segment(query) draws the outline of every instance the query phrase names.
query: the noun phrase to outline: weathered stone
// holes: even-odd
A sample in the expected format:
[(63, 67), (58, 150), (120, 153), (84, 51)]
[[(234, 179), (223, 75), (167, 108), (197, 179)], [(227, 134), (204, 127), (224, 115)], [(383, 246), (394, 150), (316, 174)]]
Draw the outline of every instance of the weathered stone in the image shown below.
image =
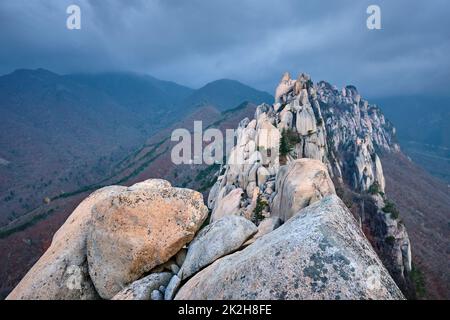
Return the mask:
[(279, 102), (281, 97), (287, 93), (291, 90), (293, 90), (293, 88), (295, 84), (295, 80), (292, 80), (290, 75), (287, 71), (283, 76), (280, 82), (280, 83), (276, 89), (275, 96), (275, 102)]
[(304, 136), (313, 133), (317, 132), (316, 119), (312, 108), (309, 104), (305, 106), (301, 107), (299, 111), (297, 112), (296, 125), (297, 131), (299, 134)]
[[(325, 82), (313, 83), (308, 75), (301, 74), (295, 82), (287, 73), (283, 78), (275, 95), (276, 100), (273, 106), (262, 104), (256, 108), (255, 119), (246, 123), (248, 127), (253, 122), (257, 134), (250, 140), (240, 125), (238, 131), (238, 143), (245, 143), (241, 150), (236, 149), (235, 153), (245, 159), (253, 158), (251, 164), (258, 163), (268, 171), (271, 176), (277, 175), (279, 184), (276, 188), (267, 184), (261, 184), (259, 177), (255, 180), (269, 203), (271, 212), (264, 209), (259, 216), (279, 216), (285, 221), (298, 210), (334, 192), (330, 177), (345, 189), (357, 193), (366, 193), (372, 187), (371, 192), (384, 192), (385, 184), (382, 165), (377, 151), (398, 152), (400, 147), (395, 143), (395, 128), (387, 121), (378, 107), (370, 104), (361, 97), (354, 86), (348, 86), (341, 90)], [(411, 250), (407, 233), (403, 225), (387, 218), (383, 219), (383, 204), (378, 204), (369, 212), (362, 207), (367, 207), (368, 201), (357, 200), (360, 197), (353, 197), (356, 203), (353, 207), (354, 213), (362, 217), (361, 222), (389, 271), (400, 286), (407, 280), (411, 263), (410, 254)], [(224, 177), (218, 185), (219, 193), (228, 194), (228, 188), (240, 187), (247, 192), (242, 195), (240, 214), (253, 219), (253, 213), (256, 206), (252, 195), (254, 171), (248, 169), (251, 165), (235, 164), (228, 162), (224, 167)], [(289, 136), (290, 144), (294, 144), (293, 149), (285, 156), (288, 167), (280, 168), (278, 158), (267, 160), (269, 152), (260, 143), (257, 153), (261, 155), (257, 161), (250, 153), (249, 143), (254, 141), (269, 145), (276, 145), (277, 139), (266, 138), (271, 136), (266, 134), (262, 140), (258, 132), (263, 126), (274, 127), (280, 132), (289, 128), (298, 133), (297, 137)], [(293, 178), (286, 174), (290, 165), (300, 158), (315, 159), (323, 163), (324, 167), (314, 171), (320, 172), (317, 177), (303, 177), (303, 173)], [(282, 176), (288, 177), (287, 188), (282, 189)], [(386, 245), (386, 238), (395, 240), (393, 245)]]
[(264, 167), (260, 166), (257, 171), (257, 180), (258, 186), (261, 186), (265, 184), (270, 175), (270, 172)]
[(201, 194), (188, 189), (172, 188), (168, 182), (160, 180), (150, 180), (134, 186), (104, 200), (96, 203), (93, 209), (93, 216), (87, 240), (87, 246), (89, 273), (98, 292), (102, 298), (111, 298), (125, 287), (153, 268), (167, 261), (179, 251), (184, 245), (192, 240), (195, 234), (209, 214)]
[(256, 140), (258, 150), (276, 150), (279, 146), (280, 137), (280, 133), (278, 129), (270, 123), (270, 122), (266, 117), (258, 122)]
[(250, 182), (247, 186), (246, 190), (246, 194), (248, 195), (252, 195), (253, 194), (256, 187), (257, 187), (255, 182)]
[(282, 221), (277, 217), (270, 217), (261, 221), (259, 225), (258, 226), (258, 230), (256, 234), (243, 245), (249, 245), (253, 243), (259, 238), (273, 231), (278, 228), (281, 224)]
[(91, 210), (95, 204), (105, 199), (118, 194), (127, 188), (126, 187), (114, 186), (103, 188), (94, 192), (88, 197), (78, 206), (59, 230), (55, 234), (50, 247), (9, 295), (6, 299), (16, 300), (20, 299), (29, 300), (67, 300), (90, 299), (98, 298), (96, 291), (88, 273), (86, 253), (86, 240), (92, 217)]
[(151, 294), (151, 300), (164, 300), (164, 296), (163, 296), (162, 292), (161, 292), (158, 290), (153, 290)]
[(170, 267), (170, 269), (173, 274), (177, 274), (180, 270), (180, 267), (179, 266), (175, 264), (171, 264)]
[(262, 237), (243, 250), (222, 258), (198, 273), (182, 286), (176, 297), (177, 300), (204, 299), (231, 300), (298, 299), (404, 299), (402, 294), (361, 231), (351, 213), (337, 196), (331, 195), (302, 210), (278, 229)]
[(217, 199), (223, 177), (220, 177), (210, 190), (207, 201), (208, 208), (213, 209), (215, 204), (216, 199)]
[(378, 184), (381, 192), (385, 192), (385, 180), (381, 163), (381, 161), (377, 154), (375, 154), (374, 168), (375, 174), (375, 180)]
[(181, 279), (176, 275), (174, 275), (170, 280), (170, 281), (166, 288), (164, 295), (164, 300), (172, 300), (176, 293), (181, 283)]
[(185, 260), (187, 252), (187, 250), (188, 249), (184, 248), (177, 253), (175, 258), (176, 262), (176, 264), (180, 267), (182, 266)]
[(373, 148), (370, 142), (366, 139), (357, 139), (355, 143), (357, 149), (354, 162), (355, 170), (354, 174), (355, 178), (354, 187), (360, 191), (367, 191), (375, 183), (377, 183), (380, 191), (384, 192), (385, 183), (381, 163), (379, 157), (374, 153)]
[(154, 273), (134, 282), (114, 296), (111, 300), (156, 300), (151, 297), (153, 291), (157, 291), (158, 288), (163, 285), (167, 285), (172, 277), (171, 273), (165, 272), (167, 273)]
[(180, 273), (182, 280), (191, 276), (201, 269), (210, 264), (219, 258), (236, 250), (252, 235), (257, 232), (257, 227), (250, 221), (245, 218), (237, 216), (227, 216), (214, 222), (202, 229), (194, 239), (189, 246), (187, 256)]
[(257, 187), (256, 186), (253, 190), (252, 197), (251, 199), (247, 199), (247, 200), (249, 203), (244, 212), (244, 217), (249, 220), (252, 220), (257, 203), (258, 197), (260, 193), (260, 189)]
[(286, 221), (301, 209), (315, 202), (320, 200), (325, 196), (335, 193), (334, 185), (329, 176), (326, 166), (320, 161), (309, 159), (298, 159), (283, 167), (278, 171), (277, 178), (276, 193), (271, 207), (271, 211), (274, 216), (278, 216), (281, 220)]
[(280, 118), (280, 123), (278, 124), (278, 128), (280, 132), (283, 132), (283, 130), (288, 130), (292, 128), (293, 124), (293, 115), (289, 108), (286, 107), (281, 111), (279, 116)]
[(218, 220), (223, 217), (229, 215), (236, 215), (239, 213), (241, 198), (243, 191), (241, 188), (238, 188), (233, 190), (228, 194), (224, 197), (218, 200), (211, 216), (211, 222)]

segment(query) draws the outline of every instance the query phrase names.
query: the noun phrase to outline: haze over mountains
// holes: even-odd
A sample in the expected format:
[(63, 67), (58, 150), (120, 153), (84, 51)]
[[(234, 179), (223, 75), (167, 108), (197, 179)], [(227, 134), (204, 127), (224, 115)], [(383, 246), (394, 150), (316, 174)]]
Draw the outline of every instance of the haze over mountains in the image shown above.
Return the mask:
[(410, 96), (398, 96), (374, 99), (380, 106), (388, 117), (395, 125), (397, 129), (397, 135), (403, 149), (413, 160), (435, 176), (450, 184), (450, 96), (422, 95), (412, 95)]

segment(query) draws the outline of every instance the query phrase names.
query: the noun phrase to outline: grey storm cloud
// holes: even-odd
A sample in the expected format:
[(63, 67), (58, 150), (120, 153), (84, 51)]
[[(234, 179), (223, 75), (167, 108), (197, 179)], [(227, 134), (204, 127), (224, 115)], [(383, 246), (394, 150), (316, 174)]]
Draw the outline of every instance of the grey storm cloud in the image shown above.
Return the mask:
[[(232, 78), (271, 92), (284, 71), (310, 73), (315, 81), (326, 80), (339, 86), (354, 83), (364, 95), (377, 96), (404, 93), (447, 93), (450, 82), (450, 33), (449, 4), (447, 0), (432, 0), (425, 2), (405, 0), (343, 0), (333, 1), (309, 0), (113, 0), (2, 0), (0, 4), (0, 73), (4, 74), (19, 68), (46, 68), (59, 73), (115, 71), (131, 71), (149, 74), (195, 87), (220, 78)], [(66, 8), (71, 4), (80, 5), (82, 15), (82, 30), (68, 30), (66, 26)], [(382, 30), (368, 30), (366, 26), (367, 8), (371, 3), (381, 6)]]

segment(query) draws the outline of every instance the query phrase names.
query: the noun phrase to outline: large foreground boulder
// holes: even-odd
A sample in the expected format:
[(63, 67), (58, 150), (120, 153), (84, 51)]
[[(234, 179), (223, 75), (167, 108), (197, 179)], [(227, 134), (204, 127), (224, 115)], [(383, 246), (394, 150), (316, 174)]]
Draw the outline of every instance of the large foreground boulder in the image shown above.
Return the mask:
[[(166, 262), (191, 240), (207, 217), (208, 212), (200, 193), (191, 190), (174, 188), (165, 180), (148, 180), (130, 187), (112, 186), (101, 189), (93, 193), (79, 205), (55, 235), (50, 247), (6, 299), (24, 299), (69, 300), (110, 298), (156, 266)], [(147, 281), (136, 283), (115, 298), (132, 298), (147, 297), (148, 290), (141, 290)], [(169, 277), (164, 275), (162, 280), (168, 283)]]
[(165, 180), (150, 180), (143, 183), (137, 184), (117, 194), (97, 203), (92, 210), (93, 214), (91, 226), (87, 239), (87, 252), (89, 272), (96, 289), (102, 298), (109, 299), (129, 284), (138, 279), (145, 273), (157, 266), (166, 262), (179, 251), (187, 243), (191, 241), (208, 215), (208, 210), (204, 204), (202, 195), (194, 190), (174, 188)]
[(283, 222), (289, 219), (301, 209), (304, 208), (328, 195), (335, 194), (334, 185), (328, 173), (327, 167), (320, 161), (311, 159), (304, 158), (293, 161), (287, 165), (280, 168), (276, 178), (276, 193), (271, 207), (271, 211), (274, 216), (278, 216)]
[(99, 297), (90, 279), (88, 272), (86, 254), (86, 240), (91, 221), (91, 208), (98, 202), (118, 194), (126, 189), (126, 187), (114, 186), (110, 186), (96, 191), (83, 201), (74, 211), (64, 224), (54, 236), (50, 247), (26, 275), (6, 299), (43, 300), (63, 300), (94, 299)]
[(245, 249), (220, 259), (198, 273), (182, 286), (175, 298), (179, 300), (188, 299), (346, 299), (404, 299), (402, 294), (361, 231), (351, 213), (337, 196), (331, 195), (302, 210), (278, 229), (262, 237)]

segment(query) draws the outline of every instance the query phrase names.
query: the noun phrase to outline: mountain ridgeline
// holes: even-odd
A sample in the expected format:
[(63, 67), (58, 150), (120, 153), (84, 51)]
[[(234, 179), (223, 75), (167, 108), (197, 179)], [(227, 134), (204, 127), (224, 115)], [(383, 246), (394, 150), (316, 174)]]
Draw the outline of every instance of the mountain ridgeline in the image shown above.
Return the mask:
[(416, 289), (413, 279), (412, 249), (408, 234), (394, 203), (386, 194), (386, 181), (381, 160), (383, 154), (401, 153), (394, 136), (395, 130), (378, 108), (362, 98), (355, 87), (349, 85), (341, 91), (325, 82), (313, 83), (308, 75), (302, 74), (295, 80), (285, 73), (276, 91), (274, 104), (263, 103), (256, 107), (255, 114), (240, 120), (237, 130), (237, 143), (221, 167), (213, 166), (212, 187), (205, 202), (199, 192), (173, 186), (166, 180), (151, 179), (136, 183), (129, 187), (115, 186), (100, 188), (81, 203), (55, 235), (50, 247), (9, 295), (7, 299), (104, 299), (123, 300), (258, 299), (395, 299), (414, 298)]

